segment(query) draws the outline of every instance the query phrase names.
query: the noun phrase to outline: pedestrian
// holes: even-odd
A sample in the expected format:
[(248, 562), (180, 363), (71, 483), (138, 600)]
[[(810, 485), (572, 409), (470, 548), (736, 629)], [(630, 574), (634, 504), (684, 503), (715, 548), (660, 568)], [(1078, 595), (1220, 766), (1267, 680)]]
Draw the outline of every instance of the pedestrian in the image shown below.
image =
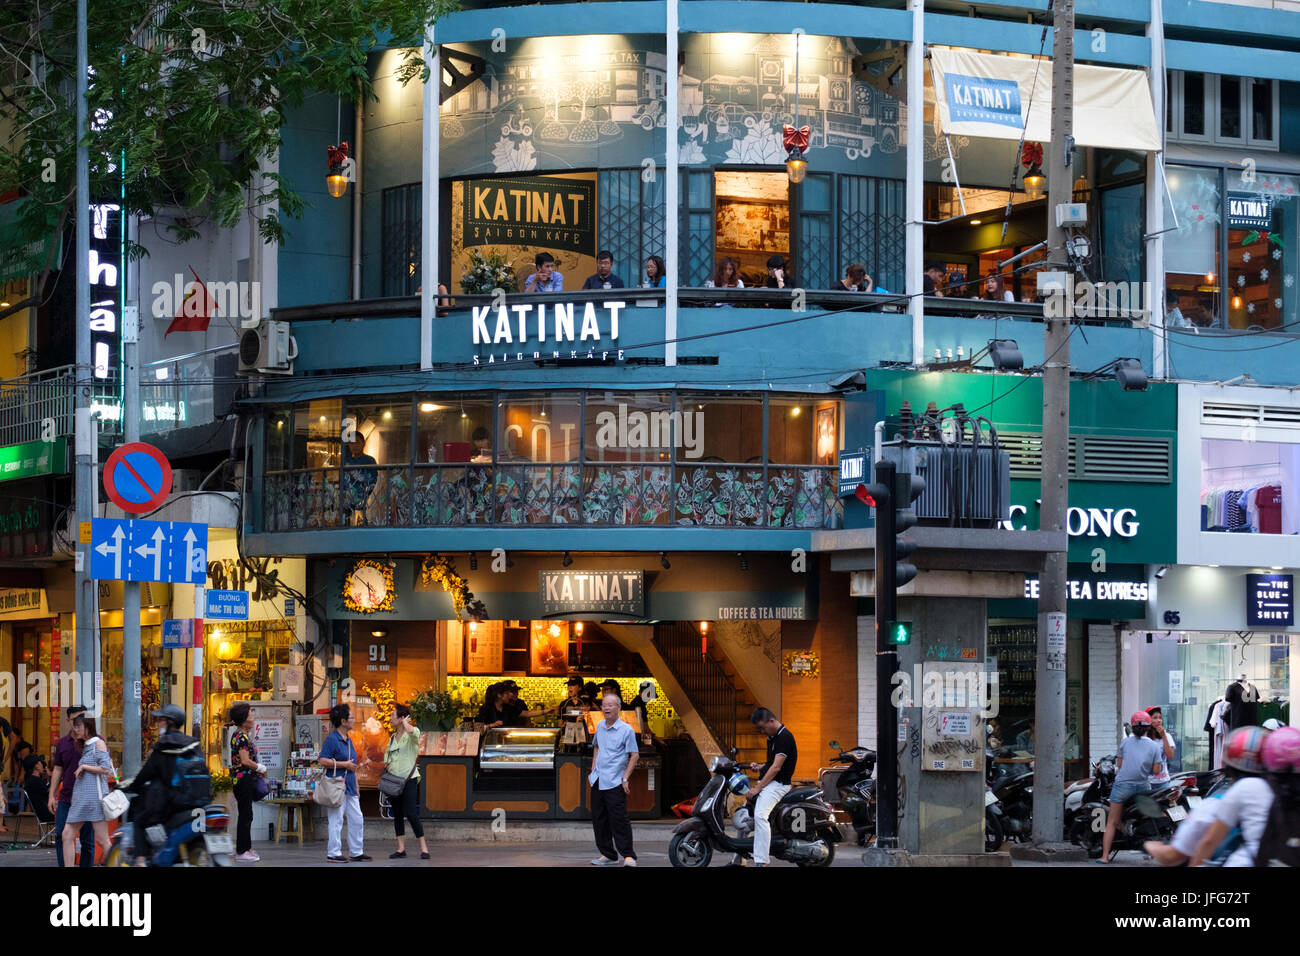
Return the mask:
[(1158, 773), (1163, 768), (1160, 745), (1147, 735), (1152, 724), (1151, 717), (1144, 711), (1137, 711), (1130, 717), (1131, 735), (1122, 741), (1118, 750), (1118, 769), (1109, 797), (1109, 811), (1104, 835), (1102, 857), (1095, 862), (1102, 864), (1109, 863), (1110, 851), (1121, 816), (1124, 803), (1134, 795), (1151, 793), (1149, 779), (1153, 773)]
[(257, 797), (257, 778), (266, 773), (266, 766), (257, 761), (257, 753), (250, 736), (253, 726), (251, 708), (246, 702), (239, 702), (230, 707), (229, 718), (234, 730), (230, 742), (230, 764), (235, 783), (233, 790), (237, 806), (236, 837), (236, 851), (235, 860), (243, 862), (257, 862), (261, 858), (252, 848), (253, 803)]
[[(70, 706), (66, 711), (69, 722), (69, 733), (58, 740), (55, 746), (48, 809), (55, 814), (55, 844), (58, 867), (64, 866), (64, 844), (61, 836), (72, 801), (75, 779), (75, 768), (80, 760), (83, 726), (77, 719), (86, 712), (84, 707)], [(94, 832), (90, 823), (84, 823), (80, 829), (81, 865), (87, 867), (93, 866), (94, 856)]]
[(1255, 857), (1255, 866), (1300, 866), (1300, 730), (1290, 727), (1280, 727), (1270, 733), (1261, 750), (1262, 759), (1269, 774), (1268, 779), (1275, 797)]
[(619, 719), (621, 700), (616, 694), (605, 694), (600, 708), (605, 720), (597, 723), (593, 741), (593, 768), (589, 776), (591, 809), (596, 846), (602, 855), (591, 861), (593, 865), (602, 866), (637, 865), (627, 807), (628, 783), (639, 759), (639, 748), (636, 735), (631, 726)]
[[(108, 828), (101, 802), (107, 792), (106, 779), (110, 774), (116, 776), (106, 744), (98, 735), (94, 720), (84, 714), (75, 719), (81, 722), (82, 745), (80, 758), (73, 772), (74, 780), (71, 803), (60, 834), (63, 844), (63, 865), (72, 867), (81, 824), (88, 823), (92, 826), (95, 842), (106, 855), (109, 848)], [(92, 846), (90, 857), (92, 866), (96, 850)]]
[(1235, 779), (1218, 806), (1216, 817), (1196, 848), (1189, 865), (1198, 866), (1211, 857), (1234, 828), (1240, 828), (1240, 841), (1224, 863), (1225, 867), (1253, 866), (1269, 816), (1274, 797), (1273, 789), (1263, 775), (1266, 769), (1261, 752), (1271, 732), (1257, 725), (1232, 729), (1225, 742), (1223, 756), (1225, 773)]
[[(348, 735), (354, 726), (355, 720), (347, 704), (339, 704), (330, 709), (329, 718), (334, 729), (322, 746), (318, 761), (331, 778), (341, 775), (345, 778), (345, 796), (340, 806), (327, 808), (328, 828), (327, 861), (339, 863), (371, 861), (371, 857), (363, 853), (364, 826), (355, 772), (358, 768), (359, 760), (355, 746)], [(346, 817), (350, 858), (342, 855), (341, 830)]]
[(1169, 784), (1176, 746), (1175, 740), (1163, 724), (1162, 709), (1158, 706), (1151, 706), (1145, 710), (1152, 719), (1152, 726), (1149, 736), (1160, 745), (1162, 755), (1161, 759), (1162, 767), (1160, 773), (1152, 775), (1149, 781), (1152, 785), (1153, 790)]
[(397, 848), (389, 859), (405, 859), (405, 822), (409, 820), (413, 832), (420, 844), (422, 861), (430, 858), (418, 807), (419, 772), (415, 769), (419, 751), (419, 734), (410, 721), (410, 706), (403, 704), (397, 704), (391, 722), (392, 732), (385, 756), (385, 769), (387, 773), (404, 778), (406, 782), (400, 796), (389, 799), (392, 806)]
[(767, 761), (761, 765), (752, 762), (750, 769), (760, 771), (760, 779), (749, 790), (748, 798), (754, 802), (753, 816), (755, 828), (753, 851), (753, 861), (756, 866), (768, 866), (771, 835), (770, 813), (789, 792), (797, 761), (797, 747), (795, 739), (787, 727), (766, 707), (758, 707), (751, 714), (751, 723), (767, 737)]

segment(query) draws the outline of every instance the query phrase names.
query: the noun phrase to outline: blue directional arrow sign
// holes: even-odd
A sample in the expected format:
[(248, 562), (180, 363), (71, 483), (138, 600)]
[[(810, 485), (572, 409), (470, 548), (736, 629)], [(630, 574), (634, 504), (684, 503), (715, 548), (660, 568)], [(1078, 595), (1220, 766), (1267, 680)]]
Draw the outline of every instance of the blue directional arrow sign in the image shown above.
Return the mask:
[(208, 528), (207, 524), (173, 522), (172, 527), (170, 576), (166, 580), (177, 583), (201, 584), (206, 580), (207, 548), (207, 538)]
[(133, 522), (124, 519), (92, 518), (90, 573), (91, 579), (124, 580), (128, 562), (129, 544), (129, 527)]
[(171, 538), (169, 523), (143, 520), (133, 520), (130, 525), (130, 551), (125, 580), (134, 581), (161, 582), (173, 580), (168, 576)]

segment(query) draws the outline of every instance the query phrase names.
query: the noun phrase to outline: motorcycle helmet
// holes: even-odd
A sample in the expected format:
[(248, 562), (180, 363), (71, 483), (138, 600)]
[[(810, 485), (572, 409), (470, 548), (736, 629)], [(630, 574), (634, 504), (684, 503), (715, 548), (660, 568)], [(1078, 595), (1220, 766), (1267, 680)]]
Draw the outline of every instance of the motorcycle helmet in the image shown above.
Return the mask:
[(1152, 722), (1151, 716), (1144, 710), (1139, 710), (1132, 714), (1129, 721), (1131, 727), (1140, 724), (1150, 725)]
[(1271, 772), (1283, 772), (1300, 773), (1300, 729), (1289, 727), (1282, 727), (1277, 730), (1269, 733), (1260, 750), (1260, 756), (1265, 767)]
[(738, 832), (743, 833), (753, 828), (754, 825), (751, 813), (747, 807), (742, 806), (735, 811), (732, 818), (735, 826)]
[(1263, 722), (1262, 726), (1267, 730), (1274, 731), (1286, 726), (1288, 726), (1276, 718), (1270, 718)]
[(1264, 773), (1265, 768), (1261, 755), (1261, 750), (1270, 732), (1259, 726), (1248, 726), (1232, 730), (1226, 740), (1223, 749), (1223, 761), (1225, 765), (1245, 773), (1254, 774)]
[(749, 791), (751, 782), (748, 776), (740, 771), (736, 771), (728, 780), (728, 788), (730, 792), (739, 796), (745, 796)]

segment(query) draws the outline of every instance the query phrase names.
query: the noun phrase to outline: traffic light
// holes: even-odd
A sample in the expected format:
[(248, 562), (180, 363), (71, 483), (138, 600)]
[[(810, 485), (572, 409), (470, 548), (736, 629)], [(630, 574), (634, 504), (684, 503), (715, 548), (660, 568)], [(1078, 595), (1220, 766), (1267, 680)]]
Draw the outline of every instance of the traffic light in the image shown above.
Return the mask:
[(893, 550), (895, 564), (894, 587), (901, 587), (915, 578), (918, 572), (915, 564), (908, 560), (916, 551), (916, 542), (902, 534), (917, 524), (917, 516), (911, 505), (927, 489), (924, 478), (908, 473), (896, 474), (893, 499), (894, 511), (894, 522), (893, 531), (896, 537)]
[(911, 643), (912, 626), (911, 622), (894, 621), (890, 625), (887, 640), (888, 644), (893, 645), (907, 645)]

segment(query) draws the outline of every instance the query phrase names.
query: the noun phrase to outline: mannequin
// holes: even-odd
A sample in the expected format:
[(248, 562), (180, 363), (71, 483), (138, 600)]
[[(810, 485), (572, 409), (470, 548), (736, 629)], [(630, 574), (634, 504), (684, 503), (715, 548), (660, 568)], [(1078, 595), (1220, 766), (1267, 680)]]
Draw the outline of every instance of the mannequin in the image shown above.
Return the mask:
[(1255, 686), (1247, 680), (1247, 676), (1243, 671), (1238, 679), (1229, 685), (1224, 695), (1230, 710), (1228, 723), (1230, 728), (1257, 725), (1259, 693)]

